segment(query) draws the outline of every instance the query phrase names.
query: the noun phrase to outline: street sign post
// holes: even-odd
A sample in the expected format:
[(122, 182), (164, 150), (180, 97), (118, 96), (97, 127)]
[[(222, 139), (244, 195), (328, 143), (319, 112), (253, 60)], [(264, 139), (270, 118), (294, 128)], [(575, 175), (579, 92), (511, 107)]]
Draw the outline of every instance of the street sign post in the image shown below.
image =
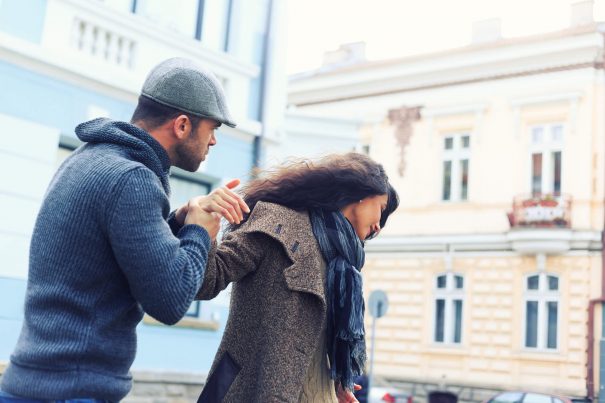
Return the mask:
[(386, 314), (388, 307), (388, 299), (386, 293), (381, 290), (375, 290), (370, 295), (368, 302), (370, 314), (373, 318), (372, 323), (371, 352), (370, 361), (370, 370), (368, 376), (368, 384), (367, 386), (368, 390), (367, 392), (369, 397), (370, 394), (370, 390), (373, 380), (373, 369), (375, 345), (375, 330), (376, 320), (382, 317)]

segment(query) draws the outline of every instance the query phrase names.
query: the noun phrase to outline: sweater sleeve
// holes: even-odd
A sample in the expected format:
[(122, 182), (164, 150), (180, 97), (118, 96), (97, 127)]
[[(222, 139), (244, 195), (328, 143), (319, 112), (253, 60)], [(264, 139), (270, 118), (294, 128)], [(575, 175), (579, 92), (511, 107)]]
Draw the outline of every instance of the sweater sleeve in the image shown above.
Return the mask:
[(176, 210), (175, 210), (171, 212), (166, 220), (173, 234), (173, 235), (177, 236), (182, 226), (176, 219)]
[(142, 167), (126, 172), (116, 187), (114, 199), (108, 212), (108, 235), (116, 260), (127, 279), (133, 296), (141, 305), (144, 311), (162, 323), (173, 324), (182, 318), (188, 309), (202, 281), (211, 243), (210, 237), (205, 229), (196, 225), (186, 225), (179, 229), (175, 238), (169, 225), (165, 220), (161, 211), (168, 206), (167, 196), (154, 173)]
[(197, 294), (196, 299), (203, 300), (209, 300), (213, 298), (231, 283), (237, 281), (258, 268), (264, 258), (267, 248), (273, 247), (273, 240), (267, 235), (261, 232), (254, 232), (243, 230), (237, 230), (226, 235), (218, 246), (215, 243), (208, 257), (208, 262), (202, 286)]

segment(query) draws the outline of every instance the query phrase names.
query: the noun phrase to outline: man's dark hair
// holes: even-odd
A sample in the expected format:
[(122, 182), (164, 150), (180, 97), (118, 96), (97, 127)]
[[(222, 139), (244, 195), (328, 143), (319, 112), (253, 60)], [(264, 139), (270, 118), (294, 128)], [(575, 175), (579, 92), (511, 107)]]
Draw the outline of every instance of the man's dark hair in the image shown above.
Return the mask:
[(202, 119), (202, 118), (191, 114), (159, 103), (151, 99), (141, 95), (139, 97), (137, 106), (131, 118), (131, 123), (140, 122), (144, 122), (146, 128), (152, 130), (160, 126), (169, 120), (173, 119), (180, 115), (186, 115), (189, 119), (192, 125), (193, 132), (195, 132)]

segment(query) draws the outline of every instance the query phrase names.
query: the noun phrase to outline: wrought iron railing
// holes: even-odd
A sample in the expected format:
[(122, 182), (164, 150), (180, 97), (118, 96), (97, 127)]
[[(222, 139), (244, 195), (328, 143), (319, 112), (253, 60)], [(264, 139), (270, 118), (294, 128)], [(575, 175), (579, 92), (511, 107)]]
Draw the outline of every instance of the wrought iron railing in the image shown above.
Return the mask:
[(514, 198), (512, 212), (508, 213), (508, 217), (511, 227), (547, 228), (549, 227), (560, 228), (571, 228), (571, 212), (572, 198), (568, 195), (558, 195), (546, 194), (537, 196), (527, 195), (520, 195)]

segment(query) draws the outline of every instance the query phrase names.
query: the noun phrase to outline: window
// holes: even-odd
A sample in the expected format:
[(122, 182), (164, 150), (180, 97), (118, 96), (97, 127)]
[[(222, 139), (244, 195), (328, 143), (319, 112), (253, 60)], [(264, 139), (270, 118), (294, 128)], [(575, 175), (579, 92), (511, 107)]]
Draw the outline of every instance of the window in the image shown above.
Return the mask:
[[(170, 204), (172, 210), (176, 209), (185, 203), (193, 197), (200, 195), (204, 195), (209, 193), (211, 189), (211, 185), (196, 178), (191, 177), (189, 173), (178, 174), (179, 170), (176, 168), (172, 168), (173, 173), (170, 178), (170, 185), (171, 189)], [(200, 318), (201, 312), (201, 305), (200, 301), (194, 301), (184, 316), (192, 318)]]
[[(201, 195), (205, 195), (210, 192), (211, 184), (190, 178), (181, 176), (178, 174), (173, 173), (170, 178), (171, 195), (170, 198), (170, 205), (173, 210), (188, 202), (193, 197)], [(177, 170), (174, 167), (173, 172)]]
[(552, 397), (548, 395), (539, 394), (533, 393), (528, 393), (524, 395), (523, 403), (552, 403)]
[(469, 170), (470, 148), (470, 135), (464, 133), (447, 135), (444, 139), (443, 151), (442, 201), (461, 201), (468, 200), (468, 184)]
[(528, 276), (526, 280), (525, 289), (525, 333), (524, 346), (528, 348), (542, 350), (557, 350), (558, 332), (559, 281), (559, 277), (549, 274), (541, 273)]
[(229, 38), (230, 20), (230, 16), (233, 0), (203, 0), (203, 20), (201, 24), (200, 31), (196, 36), (204, 46), (219, 51), (227, 51), (229, 46), (228, 42)]
[[(246, 37), (241, 44), (243, 59), (260, 67), (262, 70), (266, 68), (265, 64), (267, 43), (268, 25), (270, 14), (271, 0), (258, 0), (254, 3), (254, 7), (247, 10), (250, 23), (243, 28), (246, 32)], [(252, 120), (260, 121), (262, 118), (262, 109), (264, 77), (265, 72), (261, 71), (260, 75), (250, 80), (249, 104), (247, 117)]]
[(463, 298), (464, 280), (462, 276), (451, 273), (438, 275), (436, 279), (435, 300), (434, 331), (433, 339), (436, 343), (451, 344), (460, 344), (462, 332)]
[(200, 0), (174, 0), (170, 1), (158, 0), (137, 0), (135, 12), (149, 19), (159, 26), (184, 35), (195, 39), (198, 25)]
[(123, 12), (128, 13), (132, 12), (133, 2), (133, 0), (102, 0), (103, 3), (116, 10)]
[(200, 315), (200, 301), (193, 301), (190, 307), (186, 313), (185, 314), (186, 317), (198, 318)]
[(563, 132), (563, 124), (549, 124), (545, 125), (532, 126), (531, 131), (531, 192), (534, 197), (549, 194), (556, 196), (560, 196), (561, 192)]
[(490, 400), (489, 403), (519, 403), (521, 402), (523, 397), (523, 393), (519, 392), (505, 392), (498, 395)]

